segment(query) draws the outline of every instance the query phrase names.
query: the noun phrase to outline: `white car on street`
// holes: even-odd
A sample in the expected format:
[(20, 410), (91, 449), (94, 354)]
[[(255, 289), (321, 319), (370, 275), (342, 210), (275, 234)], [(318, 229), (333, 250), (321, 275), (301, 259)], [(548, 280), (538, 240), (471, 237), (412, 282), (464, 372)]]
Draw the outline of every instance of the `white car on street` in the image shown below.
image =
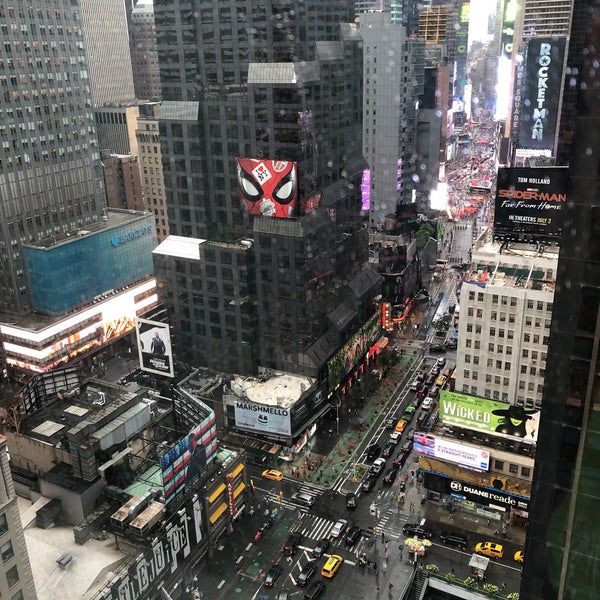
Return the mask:
[(337, 538), (343, 533), (346, 528), (348, 523), (347, 520), (343, 519), (339, 519), (334, 525), (330, 533), (331, 537)]

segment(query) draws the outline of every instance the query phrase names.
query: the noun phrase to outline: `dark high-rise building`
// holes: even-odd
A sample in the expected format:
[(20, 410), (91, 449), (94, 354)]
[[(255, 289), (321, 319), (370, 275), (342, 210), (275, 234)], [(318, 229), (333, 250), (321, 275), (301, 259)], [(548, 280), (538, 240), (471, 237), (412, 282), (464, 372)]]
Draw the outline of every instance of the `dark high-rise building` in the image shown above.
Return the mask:
[(368, 318), (379, 278), (368, 266), (368, 234), (361, 215), (360, 179), (366, 164), (362, 156), (362, 53), (352, 0), (265, 1), (161, 0), (154, 3), (163, 100), (159, 116), (165, 184), (171, 235), (155, 252), (155, 264), (178, 354), (191, 362), (233, 372), (255, 372), (258, 366), (316, 376), (334, 351)]
[(160, 76), (157, 53), (153, 6), (152, 0), (144, 0), (136, 3), (131, 12), (129, 23), (129, 29), (131, 56), (135, 93), (138, 100), (160, 100)]
[[(551, 332), (537, 448), (520, 599), (525, 600), (591, 600), (597, 598), (600, 587), (600, 552), (598, 529), (598, 507), (600, 503), (600, 461), (599, 450), (600, 428), (600, 375), (598, 345), (600, 338), (600, 207), (599, 203), (600, 141), (600, 75), (596, 66), (600, 56), (600, 7), (597, 1), (576, 1), (570, 39), (580, 47), (578, 62), (570, 52), (571, 85), (576, 89), (576, 114), (572, 114), (573, 135), (570, 156), (569, 202), (565, 207)], [(575, 106), (570, 97), (571, 109)]]

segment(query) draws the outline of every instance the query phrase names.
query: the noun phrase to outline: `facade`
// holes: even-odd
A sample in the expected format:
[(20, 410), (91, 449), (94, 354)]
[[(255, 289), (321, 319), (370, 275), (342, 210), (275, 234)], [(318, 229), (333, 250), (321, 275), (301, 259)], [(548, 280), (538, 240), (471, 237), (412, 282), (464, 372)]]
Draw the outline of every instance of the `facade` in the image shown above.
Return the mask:
[(164, 241), (169, 234), (169, 226), (162, 163), (162, 156), (160, 142), (158, 116), (160, 107), (159, 103), (139, 104), (138, 127), (136, 131), (136, 136), (139, 154), (141, 177), (145, 210), (154, 213), (158, 243)]
[(578, 76), (574, 82), (577, 96), (577, 115), (574, 123), (569, 172), (569, 201), (565, 207), (548, 356), (538, 447), (532, 490), (532, 504), (525, 548), (525, 558), (520, 593), (522, 600), (558, 600), (591, 599), (597, 596), (600, 554), (597, 543), (596, 516), (600, 493), (597, 482), (600, 478), (596, 443), (600, 429), (598, 403), (598, 289), (599, 285), (597, 240), (598, 220), (598, 173), (600, 154), (597, 132), (600, 125), (598, 114), (598, 73), (594, 66), (600, 41), (600, 9), (595, 2), (576, 2), (571, 38), (583, 50), (570, 68), (577, 67)]
[(156, 44), (156, 35), (152, 0), (138, 1), (131, 12), (129, 29), (133, 78), (136, 98), (140, 101), (153, 101), (160, 100), (160, 77)]
[(107, 0), (99, 3), (94, 0), (83, 0), (79, 3), (81, 14), (81, 24), (83, 39), (88, 62), (89, 76), (93, 108), (97, 108), (109, 104), (132, 103), (135, 99), (125, 4), (122, 0)]
[(111, 155), (103, 159), (104, 169), (104, 178), (107, 197), (107, 205), (111, 208), (117, 208), (129, 210), (140, 211), (144, 211), (144, 204), (138, 157), (131, 155)]
[(381, 229), (387, 216), (396, 216), (397, 205), (410, 203), (414, 185), (413, 176), (415, 169), (412, 159), (415, 151), (416, 101), (423, 91), (424, 65), (424, 46), (419, 40), (407, 39), (404, 26), (392, 24), (390, 13), (374, 12), (360, 15), (359, 28), (363, 43), (363, 153), (369, 165), (368, 197), (363, 199), (363, 206), (368, 202), (370, 227)]
[(557, 267), (557, 254), (548, 252), (542, 255), (525, 247), (498, 254), (499, 246), (494, 245), (473, 253), (472, 267), (463, 280), (460, 295), (460, 315), (458, 331), (456, 390), (494, 400), (499, 400), (529, 409), (541, 407), (551, 320)]
[(139, 113), (138, 106), (114, 105), (99, 107), (94, 110), (94, 114), (98, 139), (98, 145), (101, 152), (111, 154), (126, 154), (138, 155), (137, 139), (135, 135)]
[(2, 557), (2, 565), (0, 569), (0, 594), (4, 597), (19, 599), (35, 600), (37, 596), (20, 515), (10, 467), (6, 438), (2, 435), (0, 439), (0, 553)]
[[(0, 82), (5, 93), (0, 97), (0, 137), (4, 140), (0, 149), (0, 200), (3, 207), (0, 231), (0, 312), (11, 314), (24, 314), (33, 308), (23, 244), (42, 242), (51, 243), (53, 239), (79, 230), (99, 220), (105, 207), (104, 189), (91, 104), (90, 87), (80, 11), (68, 1), (57, 2), (52, 11), (47, 10), (47, 3), (40, 1), (22, 17), (16, 8), (0, 7), (0, 22), (5, 42), (0, 49)], [(57, 42), (55, 36), (59, 30), (71, 49), (71, 56), (61, 52), (62, 59), (56, 62)], [(28, 32), (36, 30), (38, 43), (33, 54)], [(64, 85), (59, 89), (55, 84), (60, 77)]]
[[(362, 155), (361, 118), (362, 53), (351, 0), (324, 2), (312, 0), (297, 7), (273, 0), (260, 5), (242, 0), (216, 4), (208, 0), (193, 4), (199, 18), (192, 20), (191, 2), (183, 0), (174, 7), (171, 1), (154, 3), (161, 73), (162, 97), (159, 121), (170, 231), (177, 239), (157, 248), (155, 264), (174, 337), (174, 346), (183, 360), (241, 374), (256, 373), (258, 366), (316, 377), (330, 355), (369, 315), (378, 279), (368, 268), (368, 234), (361, 218), (360, 180), (366, 164)], [(190, 19), (183, 27), (179, 16), (188, 14)]]

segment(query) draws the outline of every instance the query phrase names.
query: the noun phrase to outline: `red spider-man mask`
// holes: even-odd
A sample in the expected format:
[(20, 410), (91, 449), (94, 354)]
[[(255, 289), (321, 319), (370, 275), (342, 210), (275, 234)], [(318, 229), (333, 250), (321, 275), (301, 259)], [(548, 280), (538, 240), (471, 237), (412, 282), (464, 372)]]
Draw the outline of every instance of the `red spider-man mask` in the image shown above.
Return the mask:
[(254, 215), (287, 218), (295, 215), (298, 195), (297, 186), (296, 163), (286, 161), (260, 160), (244, 158), (237, 158), (238, 192), (243, 208), (250, 214)]

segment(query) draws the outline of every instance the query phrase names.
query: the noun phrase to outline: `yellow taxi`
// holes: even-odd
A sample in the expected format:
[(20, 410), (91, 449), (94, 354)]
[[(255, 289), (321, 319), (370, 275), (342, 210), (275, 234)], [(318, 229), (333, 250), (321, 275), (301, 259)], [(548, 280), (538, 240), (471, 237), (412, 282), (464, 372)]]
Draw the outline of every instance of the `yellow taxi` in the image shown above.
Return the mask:
[(503, 558), (503, 545), (492, 542), (487, 541), (476, 544), (475, 549), (476, 553), (488, 556), (492, 558)]
[(519, 563), (523, 563), (524, 561), (524, 552), (521, 550), (517, 550), (519, 551), (516, 551), (513, 558), (515, 559), (513, 560)]
[(322, 568), (321, 573), (322, 576), (328, 578), (332, 578), (337, 572), (341, 566), (344, 560), (341, 556), (333, 554), (326, 561)]
[(408, 423), (405, 419), (401, 419), (396, 423), (395, 427), (395, 431), (401, 433), (404, 431)]
[(270, 480), (277, 481), (282, 481), (283, 477), (283, 473), (277, 470), (266, 470), (262, 472), (262, 477)]

